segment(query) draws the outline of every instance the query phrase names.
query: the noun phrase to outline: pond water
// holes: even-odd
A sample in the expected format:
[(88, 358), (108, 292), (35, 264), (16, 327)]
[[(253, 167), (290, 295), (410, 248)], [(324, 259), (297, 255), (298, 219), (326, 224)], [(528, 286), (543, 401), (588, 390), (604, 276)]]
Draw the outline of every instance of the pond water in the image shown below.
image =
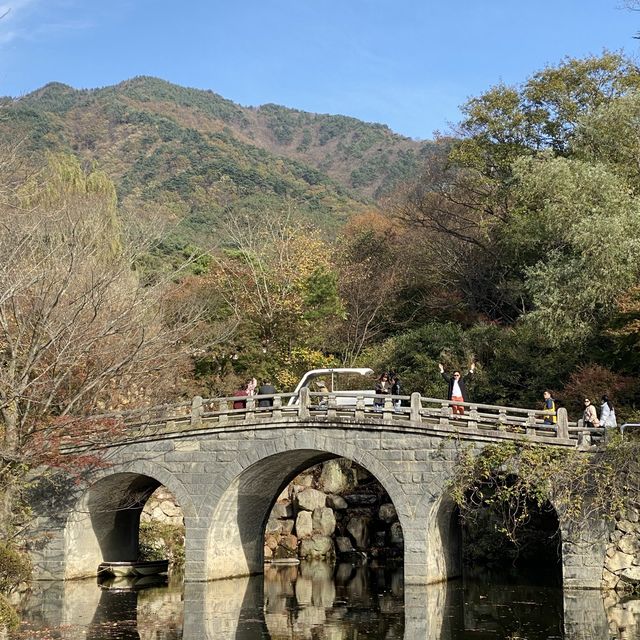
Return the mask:
[(597, 591), (564, 592), (558, 588), (493, 583), (479, 578), (418, 587), (403, 585), (401, 566), (338, 564), (334, 566), (319, 562), (290, 566), (266, 566), (265, 576), (201, 583), (183, 583), (177, 577), (162, 585), (147, 579), (137, 583), (121, 580), (100, 587), (94, 580), (40, 583), (22, 601), (23, 624), (18, 637), (25, 639), (96, 640), (285, 640), (483, 640), (488, 639), (523, 640), (600, 640), (640, 638), (640, 599), (605, 598)]

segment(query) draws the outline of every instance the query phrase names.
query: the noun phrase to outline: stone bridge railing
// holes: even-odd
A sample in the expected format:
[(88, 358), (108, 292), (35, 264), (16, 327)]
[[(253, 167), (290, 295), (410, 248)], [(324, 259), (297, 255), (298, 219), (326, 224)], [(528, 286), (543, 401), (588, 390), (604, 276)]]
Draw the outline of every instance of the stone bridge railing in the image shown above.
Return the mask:
[[(312, 392), (305, 388), (297, 395), (292, 393), (207, 399), (197, 396), (192, 401), (96, 416), (124, 421), (127, 440), (202, 429), (240, 427), (244, 425), (265, 425), (269, 423), (296, 422), (330, 423), (349, 428), (371, 428), (377, 426), (389, 426), (414, 430), (424, 430), (500, 440), (506, 439), (531, 441), (558, 446), (571, 446), (603, 440), (603, 429), (585, 429), (568, 419), (566, 409), (558, 408), (556, 424), (545, 424), (544, 420), (550, 416), (548, 411), (482, 404), (470, 402), (462, 403), (427, 397), (415, 392), (410, 396), (373, 395), (369, 392), (348, 391), (336, 392)], [(464, 407), (464, 414), (454, 414), (453, 405)]]

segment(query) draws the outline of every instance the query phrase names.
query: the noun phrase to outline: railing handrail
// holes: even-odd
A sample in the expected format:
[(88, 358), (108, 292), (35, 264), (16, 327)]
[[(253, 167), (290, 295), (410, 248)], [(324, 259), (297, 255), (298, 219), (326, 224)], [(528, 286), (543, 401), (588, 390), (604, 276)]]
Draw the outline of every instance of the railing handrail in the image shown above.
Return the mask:
[[(511, 407), (472, 402), (459, 402), (446, 399), (426, 397), (416, 392), (410, 395), (375, 394), (368, 390), (312, 391), (307, 387), (297, 392), (205, 398), (196, 395), (190, 402), (161, 405), (94, 416), (95, 420), (103, 417), (120, 418), (128, 430), (142, 428), (147, 436), (162, 424), (166, 433), (202, 428), (235, 426), (257, 422), (263, 424), (268, 420), (282, 420), (338, 422), (348, 417), (350, 427), (357, 427), (359, 423), (366, 427), (372, 424), (395, 425), (410, 428), (425, 428), (492, 437), (492, 432), (497, 437), (528, 438), (549, 444), (555, 442), (564, 446), (576, 443), (584, 430), (569, 420), (565, 409), (560, 408), (557, 413), (557, 423), (551, 424), (543, 421), (552, 414), (546, 409)], [(464, 407), (463, 415), (454, 412), (454, 407)], [(354, 400), (344, 404), (338, 400), (345, 397)], [(287, 400), (297, 396), (297, 401), (289, 405)]]

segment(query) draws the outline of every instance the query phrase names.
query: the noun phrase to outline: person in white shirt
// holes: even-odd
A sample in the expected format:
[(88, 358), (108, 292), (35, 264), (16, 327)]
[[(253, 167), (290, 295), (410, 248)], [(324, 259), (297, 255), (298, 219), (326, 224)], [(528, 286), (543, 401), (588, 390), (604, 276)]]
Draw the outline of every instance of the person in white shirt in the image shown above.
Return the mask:
[(602, 402), (600, 410), (600, 416), (599, 425), (606, 428), (617, 427), (617, 423), (616, 418), (614, 407), (609, 398), (607, 394), (603, 395), (601, 400)]
[[(448, 384), (448, 399), (454, 402), (467, 402), (466, 383), (467, 376), (462, 377), (460, 371), (456, 370), (451, 377), (445, 373), (443, 364), (439, 363), (438, 367), (441, 374), (444, 379)], [(452, 404), (453, 415), (464, 415), (464, 406), (457, 404)], [(468, 375), (473, 375), (475, 370), (475, 363), (472, 363), (469, 369)]]

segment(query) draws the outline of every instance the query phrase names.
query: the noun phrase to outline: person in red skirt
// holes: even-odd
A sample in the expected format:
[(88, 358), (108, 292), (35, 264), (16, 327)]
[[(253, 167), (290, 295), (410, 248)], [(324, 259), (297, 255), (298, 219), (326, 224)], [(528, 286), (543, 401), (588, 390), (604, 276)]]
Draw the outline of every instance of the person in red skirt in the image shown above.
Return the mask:
[[(460, 371), (456, 370), (452, 376), (446, 375), (442, 362), (438, 365), (441, 375), (448, 384), (448, 391), (447, 398), (453, 402), (467, 402), (466, 381), (469, 375), (473, 375), (475, 370), (475, 363), (471, 364), (467, 376), (462, 377)], [(464, 415), (464, 408), (462, 405), (452, 404), (453, 415)]]

